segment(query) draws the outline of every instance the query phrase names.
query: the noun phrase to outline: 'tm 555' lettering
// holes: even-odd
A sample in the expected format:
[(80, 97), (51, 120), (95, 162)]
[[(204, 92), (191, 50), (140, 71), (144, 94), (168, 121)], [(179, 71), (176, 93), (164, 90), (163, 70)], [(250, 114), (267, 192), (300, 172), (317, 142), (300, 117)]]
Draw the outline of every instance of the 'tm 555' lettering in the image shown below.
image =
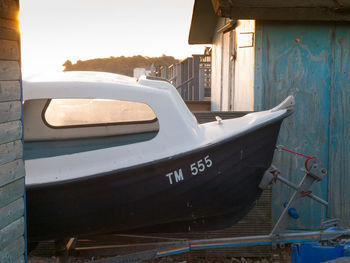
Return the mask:
[(177, 172), (176, 170), (170, 173), (166, 174), (166, 177), (170, 178), (169, 179), (169, 183), (172, 184), (173, 184), (172, 176), (176, 177), (175, 178), (175, 181), (176, 183), (180, 181), (184, 180), (183, 175), (182, 169), (179, 169)]
[[(208, 154), (206, 157), (195, 162), (190, 165), (190, 170), (192, 175), (196, 175), (205, 171), (205, 170), (213, 165), (213, 163)], [(180, 169), (166, 174), (165, 176), (168, 177), (169, 183), (169, 184), (173, 184), (173, 182), (177, 183), (184, 180), (183, 172), (181, 168)]]

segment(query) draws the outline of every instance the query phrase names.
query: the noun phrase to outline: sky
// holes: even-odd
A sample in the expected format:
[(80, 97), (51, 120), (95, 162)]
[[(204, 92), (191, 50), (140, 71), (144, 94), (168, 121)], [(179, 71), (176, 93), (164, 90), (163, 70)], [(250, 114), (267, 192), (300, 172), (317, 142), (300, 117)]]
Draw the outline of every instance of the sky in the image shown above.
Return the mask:
[(78, 60), (109, 57), (141, 55), (150, 57), (165, 54), (180, 59), (196, 54), (202, 54), (205, 46), (197, 45), (188, 45), (188, 37), (194, 0), (48, 0), (20, 0), (20, 12), (19, 16), (21, 35), (22, 70), (23, 76), (49, 71), (62, 71), (62, 65), (66, 60), (70, 60), (74, 63)]

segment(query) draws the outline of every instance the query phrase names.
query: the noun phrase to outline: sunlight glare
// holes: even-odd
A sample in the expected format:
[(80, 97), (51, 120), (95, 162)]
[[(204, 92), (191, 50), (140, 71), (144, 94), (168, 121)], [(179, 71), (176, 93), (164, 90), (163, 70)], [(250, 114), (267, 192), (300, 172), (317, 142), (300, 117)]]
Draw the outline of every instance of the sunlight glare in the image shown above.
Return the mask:
[(24, 76), (39, 72), (50, 71), (63, 71), (62, 64), (69, 59), (74, 63), (78, 60), (84, 60), (96, 58), (106, 58), (111, 57), (140, 55), (152, 57), (164, 54), (181, 59), (195, 54), (202, 54), (205, 48), (200, 45), (192, 46), (188, 45), (188, 36), (191, 20), (193, 4), (193, 0), (113, 0), (102, 0), (98, 1), (90, 0), (57, 0), (53, 1), (35, 0), (28, 1), (21, 0), (20, 25), (21, 30), (22, 62), (22, 71)]

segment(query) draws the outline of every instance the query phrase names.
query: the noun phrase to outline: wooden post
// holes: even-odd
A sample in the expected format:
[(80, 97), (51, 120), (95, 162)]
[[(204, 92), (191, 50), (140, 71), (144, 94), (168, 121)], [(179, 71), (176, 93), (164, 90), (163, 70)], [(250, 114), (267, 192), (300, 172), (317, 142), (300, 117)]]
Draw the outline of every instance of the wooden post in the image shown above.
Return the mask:
[[(193, 100), (199, 101), (200, 100), (204, 100), (200, 98), (201, 91), (199, 90), (203, 87), (200, 86), (199, 75), (200, 57), (199, 55), (193, 55), (193, 72), (192, 70), (193, 78), (193, 82), (192, 80), (194, 92), (193, 93), (194, 95)], [(203, 95), (202, 97), (204, 97)]]

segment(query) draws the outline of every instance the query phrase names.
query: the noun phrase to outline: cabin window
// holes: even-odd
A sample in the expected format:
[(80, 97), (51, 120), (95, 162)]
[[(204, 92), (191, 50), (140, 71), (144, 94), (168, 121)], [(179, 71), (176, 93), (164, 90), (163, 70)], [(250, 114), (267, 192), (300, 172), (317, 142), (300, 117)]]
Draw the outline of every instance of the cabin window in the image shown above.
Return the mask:
[(96, 126), (105, 125), (127, 124), (144, 123), (156, 122), (157, 120), (156, 116), (151, 108), (147, 104), (136, 102), (118, 100), (96, 99), (52, 99), (47, 104), (43, 112), (43, 119), (48, 125), (55, 128)]

